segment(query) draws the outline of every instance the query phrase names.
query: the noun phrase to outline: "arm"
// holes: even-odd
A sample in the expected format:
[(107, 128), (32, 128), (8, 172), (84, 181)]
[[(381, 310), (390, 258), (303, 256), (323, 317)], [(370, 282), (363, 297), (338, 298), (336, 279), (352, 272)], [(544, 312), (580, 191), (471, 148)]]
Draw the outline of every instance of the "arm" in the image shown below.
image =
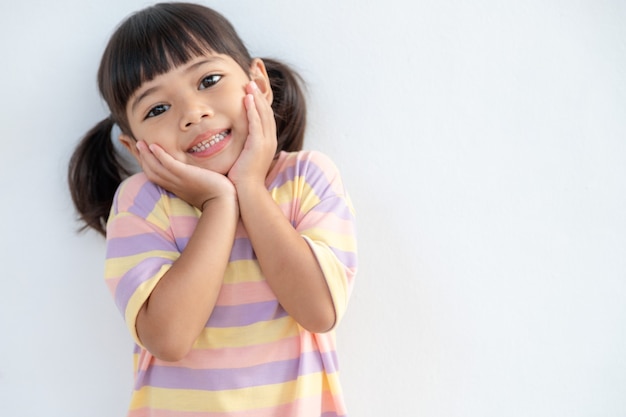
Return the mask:
[(336, 320), (334, 307), (325, 278), (315, 256), (306, 242), (288, 221), (283, 213), (273, 200), (265, 187), (249, 185), (238, 187), (241, 216), (266, 280), (284, 309), (303, 327), (312, 332), (324, 332), (332, 328)]
[(139, 311), (136, 321), (137, 334), (142, 343), (154, 356), (167, 361), (175, 361), (185, 356), (204, 327), (215, 305), (234, 240), (235, 231), (239, 216), (235, 190), (231, 183), (222, 175), (181, 164), (156, 146), (149, 150), (142, 143), (139, 147), (143, 169), (152, 181), (158, 183), (168, 182), (168, 189), (203, 210), (197, 225), (184, 251), (163, 276)]
[(249, 123), (249, 136), (243, 151), (228, 176), (236, 186), (242, 220), (247, 231), (264, 276), (283, 307), (299, 324), (311, 332), (323, 332), (329, 330), (336, 320), (333, 302), (324, 276), (315, 256), (306, 242), (294, 228), (271, 197), (265, 186), (265, 179), (273, 158), (276, 147), (276, 137), (274, 120), (270, 105), (259, 90), (250, 85), (248, 89), (248, 95), (245, 100)]

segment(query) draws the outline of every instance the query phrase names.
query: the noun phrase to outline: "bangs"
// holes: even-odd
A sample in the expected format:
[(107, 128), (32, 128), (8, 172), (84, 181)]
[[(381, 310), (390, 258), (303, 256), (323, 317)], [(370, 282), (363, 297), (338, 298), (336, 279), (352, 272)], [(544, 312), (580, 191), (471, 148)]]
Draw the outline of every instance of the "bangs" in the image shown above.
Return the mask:
[(118, 50), (112, 60), (110, 78), (113, 88), (117, 93), (114, 99), (116, 105), (125, 105), (136, 90), (144, 83), (179, 66), (184, 64), (198, 56), (211, 52), (217, 52), (207, 45), (202, 43), (178, 26), (175, 32), (158, 32), (157, 36), (147, 34), (132, 40), (133, 42)]
[(191, 4), (179, 4), (174, 5), (162, 3), (144, 10), (128, 18), (116, 31), (108, 45), (99, 72), (100, 89), (113, 114), (125, 115), (125, 107), (132, 94), (145, 82), (188, 62), (196, 57), (210, 53), (225, 54), (231, 56), (246, 72), (251, 59), (244, 45), (229, 22), (215, 11)]

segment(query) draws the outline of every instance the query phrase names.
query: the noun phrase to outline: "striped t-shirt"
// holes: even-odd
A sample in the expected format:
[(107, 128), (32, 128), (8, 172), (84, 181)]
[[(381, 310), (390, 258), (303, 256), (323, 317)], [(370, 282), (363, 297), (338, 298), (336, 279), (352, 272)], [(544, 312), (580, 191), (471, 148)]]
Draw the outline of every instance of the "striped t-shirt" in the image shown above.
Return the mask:
[[(338, 374), (338, 365), (334, 331), (318, 334), (308, 332), (286, 313), (265, 281), (243, 224), (239, 222), (231, 254), (216, 305), (204, 329), (185, 358), (177, 362), (165, 362), (154, 357), (142, 346), (135, 329), (137, 313), (161, 278), (184, 249), (197, 223), (200, 212), (172, 194), (150, 182), (142, 172), (125, 180), (118, 188), (107, 227), (107, 257), (105, 271), (106, 281), (135, 341), (134, 365), (135, 383), (128, 416), (185, 417), (259, 417), (268, 416), (326, 417), (346, 415)], [(335, 165), (322, 153), (301, 151), (296, 153), (282, 152), (267, 178), (266, 185), (275, 202), (312, 249), (322, 269), (332, 297), (338, 322), (345, 311), (357, 266), (354, 215), (351, 204)]]

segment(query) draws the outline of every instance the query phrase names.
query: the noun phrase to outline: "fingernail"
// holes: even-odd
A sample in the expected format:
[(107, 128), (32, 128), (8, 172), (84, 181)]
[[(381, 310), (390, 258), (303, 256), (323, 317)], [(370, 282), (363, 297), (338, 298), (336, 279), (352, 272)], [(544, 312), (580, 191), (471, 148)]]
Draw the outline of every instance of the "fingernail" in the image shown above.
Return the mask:
[(259, 88), (255, 81), (253, 81), (252, 80), (251, 85), (254, 90), (259, 90)]

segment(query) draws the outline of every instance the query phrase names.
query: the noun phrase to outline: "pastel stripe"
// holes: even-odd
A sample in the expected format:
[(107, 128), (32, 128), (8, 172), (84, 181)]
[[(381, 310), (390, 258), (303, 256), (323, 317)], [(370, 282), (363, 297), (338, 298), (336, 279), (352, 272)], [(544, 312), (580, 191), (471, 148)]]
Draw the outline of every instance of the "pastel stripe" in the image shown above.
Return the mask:
[(289, 382), (310, 374), (318, 373), (325, 369), (326, 373), (333, 373), (337, 371), (334, 367), (336, 360), (333, 353), (326, 353), (324, 358), (317, 352), (306, 352), (299, 358), (268, 363), (255, 366), (231, 369), (193, 369), (178, 367), (170, 367), (152, 366), (148, 370), (140, 372), (136, 379), (141, 382), (135, 387), (138, 389), (146, 385), (158, 388), (167, 388), (179, 390), (194, 390), (217, 391), (231, 390)]
[[(162, 195), (154, 184), (146, 182), (136, 195), (132, 205), (126, 210), (129, 212), (143, 218), (148, 218), (152, 213), (157, 205), (161, 200)], [(151, 201), (155, 202), (152, 204), (145, 204)]]
[(282, 187), (289, 182), (298, 182), (303, 173), (306, 173), (306, 180), (302, 178), (302, 182), (307, 184), (312, 189), (315, 194), (321, 198), (324, 194), (324, 192), (330, 188), (330, 183), (321, 169), (314, 164), (308, 161), (298, 161), (296, 164), (283, 170), (280, 176), (275, 179), (269, 187), (270, 189)]
[[(115, 291), (115, 299), (118, 309), (123, 312), (125, 312), (129, 301), (143, 283), (152, 278), (158, 274), (161, 275), (165, 272), (164, 267), (163, 259), (157, 258), (149, 258), (127, 272), (126, 277), (119, 281)], [(169, 263), (164, 264), (169, 267)]]
[(289, 316), (285, 316), (274, 320), (270, 323), (264, 322), (259, 322), (246, 326), (223, 328), (206, 328), (199, 336), (196, 340), (193, 347), (195, 349), (212, 349), (233, 348), (251, 345), (252, 344), (262, 344), (271, 343), (284, 338), (291, 337), (298, 334), (300, 330), (297, 324)]
[(255, 260), (256, 256), (254, 252), (251, 244), (248, 238), (237, 238), (234, 242), (232, 251), (230, 257), (230, 262), (242, 260)]
[[(282, 384), (273, 384), (232, 390), (216, 391), (192, 390), (177, 390), (146, 386), (136, 391), (131, 410), (135, 408), (134, 404), (144, 404), (148, 396), (153, 409), (171, 409), (175, 408), (180, 411), (186, 411), (226, 413), (248, 410), (252, 408), (249, 402), (253, 402), (254, 406), (257, 410), (276, 406), (276, 404), (286, 404), (294, 400), (289, 395), (293, 392), (300, 392), (300, 398), (317, 395), (319, 399), (320, 392), (330, 391), (322, 372), (304, 376), (300, 379)], [(331, 390), (330, 395), (336, 395)]]
[(273, 319), (285, 317), (287, 314), (276, 300), (263, 302), (228, 306), (215, 306), (210, 318), (207, 323), (207, 327), (216, 327), (220, 328), (246, 326), (257, 322), (273, 320)]
[(320, 201), (312, 210), (315, 212), (333, 213), (331, 214), (345, 220), (353, 220), (354, 216), (350, 206), (346, 204), (346, 202), (343, 198), (336, 196), (331, 197), (333, 198), (327, 198)]
[(256, 282), (265, 281), (260, 268), (258, 262), (251, 260), (230, 261), (225, 271), (224, 284), (236, 284), (248, 282)]
[[(181, 367), (193, 369), (226, 369), (236, 367), (252, 367), (270, 361), (293, 359), (306, 352), (317, 351), (316, 346), (308, 342), (309, 338), (301, 338), (299, 334), (291, 337), (282, 338), (271, 343), (209, 350), (193, 349), (185, 358), (177, 362), (168, 362), (153, 358), (147, 362), (160, 366), (166, 366)], [(135, 353), (145, 354), (141, 349), (137, 349)]]
[[(250, 243), (249, 239), (245, 238), (237, 238), (234, 242), (232, 251), (230, 257), (229, 261), (246, 260), (252, 260), (256, 259), (254, 252)], [(176, 247), (180, 252), (187, 246), (190, 236), (185, 237), (178, 237), (175, 239)]]
[[(310, 417), (346, 417), (345, 408), (341, 407), (339, 413), (335, 411), (324, 411), (331, 404), (341, 403), (340, 398), (336, 398), (328, 391), (324, 391), (321, 396), (317, 396), (300, 398), (292, 402), (262, 409), (230, 411), (228, 417), (266, 417), (287, 416)], [(222, 417), (225, 415), (220, 412), (198, 411), (189, 411), (167, 410), (162, 409), (158, 410), (150, 410), (148, 414), (152, 417)], [(128, 417), (145, 417), (148, 412), (145, 408), (133, 410), (128, 414)]]
[[(165, 362), (153, 356), (141, 346), (136, 331), (137, 314), (160, 280), (186, 247), (201, 215), (199, 210), (147, 180), (145, 175), (139, 174), (126, 179), (118, 190), (107, 227), (107, 257), (105, 265), (106, 283), (125, 319), (129, 330), (136, 343), (133, 356), (136, 388), (132, 396), (128, 417), (268, 417), (272, 416), (327, 417), (346, 415), (339, 382), (335, 332), (315, 334), (307, 331), (286, 313), (265, 279), (243, 223), (239, 222), (220, 291), (210, 317), (186, 357), (177, 362)], [(336, 168), (330, 159), (316, 152), (283, 153), (265, 180), (268, 191), (288, 220), (312, 249), (322, 270), (332, 297), (338, 323), (344, 314), (357, 267), (354, 210)]]
[(176, 251), (177, 249), (175, 245), (163, 239), (155, 239), (154, 233), (145, 233), (121, 238), (110, 238), (110, 244), (107, 251), (107, 258), (117, 258), (131, 256), (143, 253), (146, 253), (144, 248), (149, 247), (153, 250), (172, 251)]
[(277, 299), (268, 285), (265, 281), (244, 282), (232, 283), (224, 283), (221, 288), (217, 301), (217, 305), (237, 305), (241, 303), (247, 304), (257, 302), (263, 302)]
[(320, 202), (322, 200), (312, 187), (312, 185), (305, 182), (299, 183), (297, 178), (293, 181), (288, 181), (280, 186), (270, 190), (273, 198), (277, 204), (281, 205), (290, 204), (294, 190), (296, 190), (304, 195), (305, 197), (293, 202), (297, 208), (296, 212), (308, 211)]

